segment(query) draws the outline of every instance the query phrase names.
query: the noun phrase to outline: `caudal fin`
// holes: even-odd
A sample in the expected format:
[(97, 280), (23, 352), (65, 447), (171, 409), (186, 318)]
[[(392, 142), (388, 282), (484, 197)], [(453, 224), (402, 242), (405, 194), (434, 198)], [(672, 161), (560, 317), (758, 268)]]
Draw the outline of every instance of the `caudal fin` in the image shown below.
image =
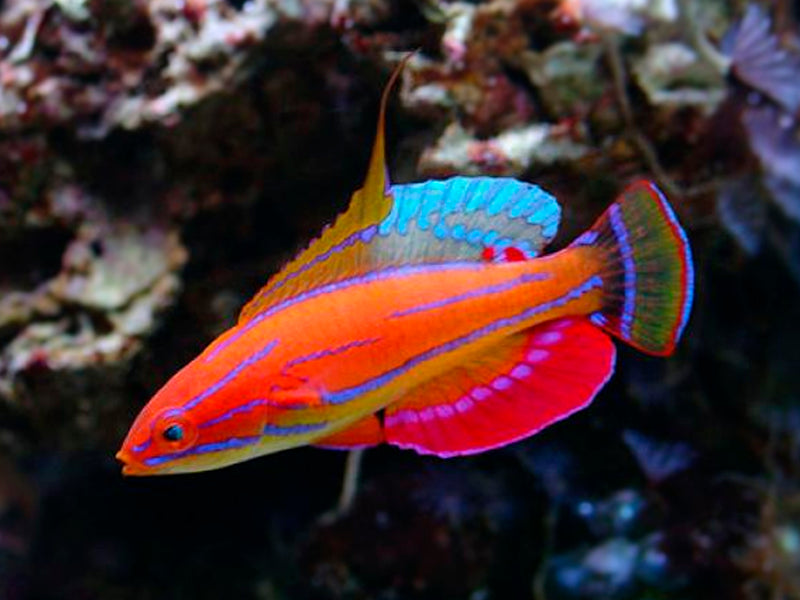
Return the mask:
[(621, 195), (598, 220), (592, 228), (577, 239), (572, 245), (590, 245), (605, 253), (604, 267), (600, 274), (604, 281), (605, 305), (601, 311), (592, 315), (591, 320), (597, 325), (641, 350), (654, 355), (668, 355), (672, 352), (687, 322), (693, 298), (694, 276), (690, 248), (685, 234), (666, 199), (653, 182), (639, 181), (626, 188)]

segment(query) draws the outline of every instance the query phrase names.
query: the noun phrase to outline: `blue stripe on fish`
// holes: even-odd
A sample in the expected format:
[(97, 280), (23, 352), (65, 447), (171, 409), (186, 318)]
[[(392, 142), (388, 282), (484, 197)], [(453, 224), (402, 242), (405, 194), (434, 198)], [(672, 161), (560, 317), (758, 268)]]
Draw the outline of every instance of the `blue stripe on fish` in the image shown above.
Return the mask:
[(273, 424), (268, 424), (263, 427), (263, 435), (281, 436), (285, 436), (301, 434), (316, 431), (324, 428), (329, 424), (325, 421), (305, 424), (299, 424), (282, 426)]
[(316, 256), (296, 270), (286, 274), (286, 276), (276, 281), (262, 292), (265, 293), (271, 293), (279, 289), (292, 280), (296, 278), (313, 267), (327, 260), (334, 254), (353, 245), (359, 241), (368, 241), (373, 238), (377, 230), (374, 224), (352, 234), (326, 251)]
[[(561, 210), (554, 198), (536, 186), (507, 178), (477, 178), (455, 177), (448, 180), (393, 186), (394, 203), (389, 215), (375, 230), (373, 226), (357, 232), (268, 288), (266, 293), (274, 291), (318, 263), (351, 246), (359, 240), (373, 244), (380, 255), (380, 243), (390, 243), (389, 236), (407, 236), (414, 225), (415, 235), (430, 236), (437, 241), (461, 242), (464, 246), (464, 258), (479, 262), (481, 248), (490, 244), (500, 251), (514, 245), (532, 257), (541, 244), (534, 248), (529, 242), (527, 224), (536, 226), (537, 240), (547, 242), (556, 231)], [(217, 355), (267, 316), (295, 303), (326, 292), (327, 286), (318, 291), (313, 289), (311, 294), (303, 293), (266, 309), (250, 318), (241, 329), (213, 346), (205, 357), (206, 362), (213, 360)], [(414, 248), (405, 247), (404, 252), (425, 252), (429, 247), (433, 257), (440, 258), (436, 244), (431, 244), (423, 237)], [(519, 217), (512, 218), (507, 211), (491, 216), (488, 211), (503, 208), (519, 211), (522, 201), (526, 207)], [(423, 262), (425, 256), (408, 257), (408, 262)], [(423, 232), (417, 227), (421, 217), (428, 229)], [(508, 236), (509, 227), (515, 232), (512, 238)], [(452, 225), (445, 222), (445, 217), (454, 221)], [(507, 205), (516, 197), (510, 209)], [(384, 271), (391, 276), (395, 271)], [(453, 264), (460, 264), (457, 257)]]
[(447, 306), (466, 300), (472, 299), (487, 295), (504, 292), (512, 289), (519, 285), (549, 279), (550, 275), (541, 273), (535, 273), (533, 274), (524, 274), (511, 280), (501, 283), (483, 287), (464, 293), (392, 313), (388, 318), (396, 318)]
[(576, 246), (594, 245), (599, 236), (599, 232), (591, 229), (580, 235), (577, 239), (573, 241), (571, 245)]
[(219, 452), (247, 447), (259, 443), (265, 435), (282, 436), (301, 434), (320, 430), (327, 426), (327, 422), (301, 424), (282, 426), (269, 424), (263, 428), (261, 436), (254, 436), (232, 437), (222, 441), (203, 444), (181, 451), (148, 458), (143, 461), (146, 466), (155, 466), (192, 456)]
[(630, 337), (632, 324), (634, 319), (636, 288), (636, 268), (627, 230), (618, 205), (614, 203), (609, 209), (610, 222), (615, 236), (619, 245), (623, 260), (624, 270), (624, 301), (620, 329), (625, 337)]
[(484, 336), (506, 327), (513, 326), (536, 315), (554, 308), (560, 307), (594, 289), (601, 288), (603, 284), (602, 280), (599, 276), (595, 275), (567, 293), (555, 299), (527, 309), (511, 317), (501, 318), (466, 335), (431, 349), (408, 360), (401, 365), (363, 383), (353, 387), (325, 394), (325, 401), (332, 404), (342, 404), (364, 394), (378, 389), (392, 380), (426, 361), (459, 348)]
[(288, 370), (291, 367), (318, 359), (340, 354), (354, 348), (366, 346), (378, 342), (380, 338), (375, 337), (361, 340), (356, 340), (334, 348), (326, 348), (291, 360), (284, 365), (284, 370)]
[[(378, 225), (371, 225), (353, 233), (327, 250), (270, 283), (258, 296), (265, 297), (279, 290), (313, 268), (318, 268), (338, 253), (359, 244), (368, 244), (375, 249), (375, 255), (388, 264), (436, 262), (444, 258), (453, 262), (468, 260), (479, 261), (481, 248), (501, 238), (502, 247), (517, 246), (527, 249), (531, 257), (555, 235), (561, 210), (552, 196), (537, 186), (508, 178), (456, 177), (447, 180), (394, 186), (390, 189), (394, 199), (390, 214)], [(209, 363), (237, 337), (237, 333), (230, 338), (217, 342), (203, 357)], [(410, 245), (393, 240), (392, 236), (406, 236), (413, 231), (414, 243)], [(450, 243), (448, 256), (443, 256), (439, 247), (430, 241), (441, 241)], [(463, 250), (453, 255), (453, 242), (463, 244)], [(249, 318), (246, 325), (263, 315), (263, 311)], [(285, 307), (284, 301), (273, 306)], [(294, 298), (306, 296), (299, 292)], [(527, 224), (536, 228), (527, 230)]]
[(223, 388), (236, 378), (239, 374), (247, 368), (257, 363), (268, 355), (274, 348), (279, 341), (273, 340), (257, 351), (243, 360), (216, 382), (195, 396), (182, 406), (184, 410), (192, 409), (208, 398), (212, 396)]
[(250, 401), (230, 409), (218, 416), (205, 422), (200, 424), (198, 428), (207, 428), (229, 419), (235, 415), (241, 413), (248, 412), (260, 406), (266, 406), (275, 408), (281, 411), (292, 410), (301, 410), (309, 408), (309, 404), (298, 402), (291, 403), (283, 402), (277, 402), (273, 400), (265, 398), (258, 398)]
[[(533, 257), (556, 233), (561, 208), (552, 196), (536, 186), (509, 178), (455, 177), (447, 180), (394, 186), (389, 190), (394, 199), (389, 214), (380, 224), (364, 227), (290, 271), (274, 278), (257, 296), (264, 300), (312, 270), (323, 268), (326, 261), (346, 250), (359, 245), (369, 245), (377, 264), (409, 264), (441, 261), (480, 260), (481, 243), (501, 236), (509, 245), (518, 246), (528, 242)], [(223, 340), (210, 349), (203, 358), (210, 363), (231, 341)], [(413, 235), (413, 241), (405, 244), (394, 236), (404, 237)], [(448, 243), (446, 255), (436, 243), (440, 241)], [(252, 311), (247, 311), (242, 319), (252, 319)], [(292, 287), (292, 293), (301, 294)]]
[(395, 277), (402, 277), (425, 273), (440, 272), (459, 269), (478, 272), (486, 267), (482, 264), (473, 262), (452, 262), (454, 263), (411, 265), (391, 268), (371, 272), (365, 275), (325, 285), (297, 295), (277, 304), (266, 308), (239, 327), (237, 331), (213, 346), (205, 360), (209, 361), (268, 317), (297, 304), (310, 299), (353, 286), (362, 285)]
[(221, 442), (203, 444), (181, 451), (148, 458), (143, 461), (146, 466), (156, 466), (190, 456), (219, 452), (234, 449), (246, 447), (257, 443), (262, 439), (261, 436), (247, 436), (245, 437), (233, 437)]
[(135, 452), (142, 452), (148, 449), (152, 443), (152, 438), (153, 437), (149, 438), (144, 442), (140, 444), (133, 446), (132, 449)]
[(686, 266), (686, 285), (685, 300), (681, 312), (681, 319), (676, 331), (676, 338), (679, 339), (688, 321), (693, 299), (695, 280), (694, 269), (691, 250), (688, 239), (684, 230), (680, 225), (673, 209), (663, 193), (660, 189), (654, 185), (650, 187), (658, 196), (662, 210), (668, 221), (672, 224), (680, 239), (683, 253), (683, 261)]
[(255, 399), (233, 408), (214, 418), (204, 422), (199, 425), (199, 428), (205, 428), (213, 426), (230, 419), (237, 414), (249, 412), (258, 407), (270, 404), (270, 401), (263, 399)]

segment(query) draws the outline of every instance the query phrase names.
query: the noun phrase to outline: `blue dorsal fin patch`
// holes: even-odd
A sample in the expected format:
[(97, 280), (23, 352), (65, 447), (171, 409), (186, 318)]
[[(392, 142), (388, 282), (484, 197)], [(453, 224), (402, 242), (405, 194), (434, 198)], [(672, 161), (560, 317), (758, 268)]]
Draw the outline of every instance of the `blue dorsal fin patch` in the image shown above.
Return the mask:
[(554, 197), (537, 186), (509, 178), (475, 177), (454, 177), (450, 179), (392, 186), (394, 205), (388, 217), (381, 222), (375, 241), (373, 258), (380, 264), (396, 264), (400, 262), (440, 262), (462, 260), (483, 260), (485, 248), (492, 248), (499, 256), (505, 248), (514, 247), (528, 258), (536, 257), (556, 234), (560, 217), (560, 208)]

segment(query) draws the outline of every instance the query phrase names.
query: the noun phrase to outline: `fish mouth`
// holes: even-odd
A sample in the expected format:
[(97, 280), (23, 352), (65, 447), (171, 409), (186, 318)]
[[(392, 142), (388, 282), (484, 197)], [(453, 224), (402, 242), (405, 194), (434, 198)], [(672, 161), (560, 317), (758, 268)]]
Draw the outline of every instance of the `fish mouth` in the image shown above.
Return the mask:
[(148, 473), (147, 469), (133, 461), (130, 456), (129, 453), (124, 450), (120, 450), (114, 457), (123, 464), (122, 469), (122, 474), (126, 476), (138, 476), (147, 475)]

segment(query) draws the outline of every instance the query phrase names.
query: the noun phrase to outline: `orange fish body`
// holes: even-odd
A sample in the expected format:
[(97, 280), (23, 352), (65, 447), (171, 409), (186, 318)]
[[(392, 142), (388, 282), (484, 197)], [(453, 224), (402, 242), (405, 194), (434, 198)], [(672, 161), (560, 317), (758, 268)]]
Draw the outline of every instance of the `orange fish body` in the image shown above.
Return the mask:
[(613, 372), (615, 349), (605, 330), (651, 354), (670, 354), (688, 318), (693, 282), (688, 244), (666, 201), (650, 182), (633, 184), (587, 233), (559, 253), (536, 258), (542, 247), (554, 237), (560, 211), (553, 197), (537, 187), (510, 179), (456, 177), (449, 180), (390, 187), (386, 181), (383, 145), (384, 95), (375, 146), (366, 182), (339, 220), (269, 282), (244, 309), (239, 321), (178, 373), (150, 401), (137, 418), (118, 455), (127, 474), (142, 475), (207, 470), (303, 444), (348, 448), (387, 443), (441, 456), (475, 453), (521, 439), (587, 405)]

